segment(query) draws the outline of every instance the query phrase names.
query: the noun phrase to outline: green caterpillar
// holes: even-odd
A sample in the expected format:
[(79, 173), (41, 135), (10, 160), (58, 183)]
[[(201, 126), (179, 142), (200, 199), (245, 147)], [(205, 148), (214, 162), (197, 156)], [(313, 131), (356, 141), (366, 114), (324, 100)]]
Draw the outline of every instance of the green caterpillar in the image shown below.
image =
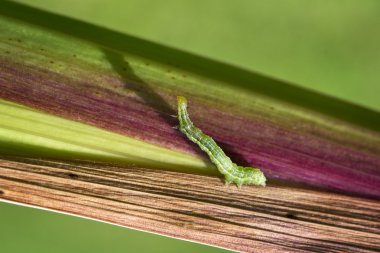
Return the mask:
[(187, 99), (182, 96), (177, 96), (178, 106), (178, 116), (180, 125), (179, 127), (180, 131), (186, 135), (190, 140), (198, 145), (201, 149), (207, 153), (211, 160), (225, 177), (226, 184), (235, 183), (239, 187), (244, 184), (251, 184), (261, 186), (265, 186), (266, 182), (266, 179), (262, 171), (256, 168), (239, 166), (232, 162), (231, 160), (216, 143), (210, 136), (206, 135), (199, 129), (195, 127), (189, 117), (187, 110)]

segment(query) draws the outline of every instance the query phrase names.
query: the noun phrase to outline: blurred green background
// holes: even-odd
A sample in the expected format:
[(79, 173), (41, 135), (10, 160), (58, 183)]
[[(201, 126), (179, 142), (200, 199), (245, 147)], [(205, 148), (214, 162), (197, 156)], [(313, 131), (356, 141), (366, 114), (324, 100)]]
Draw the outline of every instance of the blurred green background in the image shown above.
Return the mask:
[[(162, 0), (158, 1), (148, 0), (64, 0), (20, 0), (19, 2), (45, 10), (74, 18), (168, 46), (193, 53), (289, 82), (293, 84), (369, 108), (380, 111), (380, 18), (380, 0), (336, 0), (332, 1), (278, 0), (255, 1), (251, 0)], [(0, 203), (0, 238), (2, 252), (165, 252), (223, 252), (223, 250), (128, 229), (60, 214)]]
[(77, 252), (84, 253), (88, 252), (95, 253), (113, 252), (111, 253), (143, 252), (174, 253), (181, 252), (199, 252), (214, 253), (230, 252), (230, 251), (190, 242), (134, 230), (99, 222), (72, 216), (19, 206), (9, 204), (0, 202), (0, 252), (7, 253), (21, 252), (26, 253), (73, 253)]

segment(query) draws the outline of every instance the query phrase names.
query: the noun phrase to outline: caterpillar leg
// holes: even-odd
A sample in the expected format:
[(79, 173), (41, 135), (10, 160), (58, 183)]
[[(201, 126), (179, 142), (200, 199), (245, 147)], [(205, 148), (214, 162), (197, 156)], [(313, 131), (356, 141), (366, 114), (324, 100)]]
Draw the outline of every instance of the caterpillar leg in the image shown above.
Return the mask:
[(225, 178), (225, 186), (229, 186), (232, 182), (233, 181), (227, 178)]
[(170, 117), (177, 118), (178, 118), (178, 116), (174, 114), (171, 114)]
[(174, 129), (179, 129), (179, 125), (177, 125), (175, 126), (171, 127)]

